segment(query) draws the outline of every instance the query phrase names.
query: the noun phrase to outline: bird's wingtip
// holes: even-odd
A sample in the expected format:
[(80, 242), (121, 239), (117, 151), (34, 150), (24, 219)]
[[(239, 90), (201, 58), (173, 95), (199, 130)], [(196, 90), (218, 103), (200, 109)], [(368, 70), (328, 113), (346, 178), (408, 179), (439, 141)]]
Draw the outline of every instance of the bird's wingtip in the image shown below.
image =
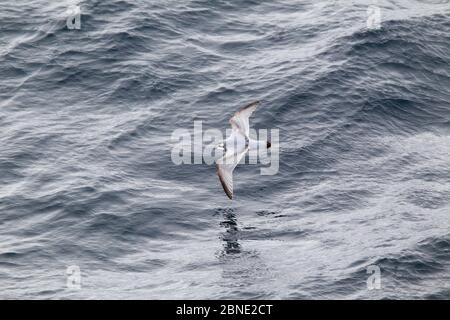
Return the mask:
[(255, 106), (259, 105), (261, 102), (261, 100), (258, 100), (254, 101), (250, 103), (243, 107), (240, 111), (242, 111)]
[(234, 199), (233, 198), (233, 194), (232, 191), (228, 188), (226, 183), (222, 176), (221, 172), (220, 171), (220, 167), (216, 162), (216, 171), (219, 178), (219, 180), (222, 186), (225, 193), (230, 200)]

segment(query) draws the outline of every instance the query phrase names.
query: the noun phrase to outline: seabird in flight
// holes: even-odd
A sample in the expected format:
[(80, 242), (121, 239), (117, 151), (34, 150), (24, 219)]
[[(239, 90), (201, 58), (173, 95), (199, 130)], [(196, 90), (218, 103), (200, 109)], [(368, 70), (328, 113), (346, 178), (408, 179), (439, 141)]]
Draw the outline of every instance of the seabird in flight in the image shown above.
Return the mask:
[(268, 141), (264, 141), (254, 140), (249, 137), (249, 118), (256, 109), (260, 101), (256, 101), (247, 105), (240, 110), (236, 112), (230, 120), (232, 131), (231, 135), (216, 147), (225, 153), (224, 155), (216, 161), (217, 174), (224, 190), (227, 196), (231, 199), (233, 198), (233, 170), (248, 150), (256, 150), (263, 147), (270, 148), (272, 144)]

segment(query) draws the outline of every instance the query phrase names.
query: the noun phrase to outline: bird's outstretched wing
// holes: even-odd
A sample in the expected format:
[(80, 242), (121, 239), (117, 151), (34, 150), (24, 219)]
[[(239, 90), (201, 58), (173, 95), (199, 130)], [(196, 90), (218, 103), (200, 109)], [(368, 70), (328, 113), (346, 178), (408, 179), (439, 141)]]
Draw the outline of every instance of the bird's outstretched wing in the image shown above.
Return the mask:
[(240, 110), (236, 112), (230, 120), (230, 125), (231, 123), (232, 128), (237, 130), (244, 134), (247, 138), (249, 135), (249, 118), (251, 115), (256, 109), (260, 101), (256, 101), (247, 105)]
[(218, 159), (216, 163), (217, 173), (220, 181), (225, 192), (230, 199), (234, 198), (233, 197), (233, 171), (234, 169), (245, 154), (247, 149), (242, 152), (236, 153), (232, 150), (227, 152), (222, 158)]

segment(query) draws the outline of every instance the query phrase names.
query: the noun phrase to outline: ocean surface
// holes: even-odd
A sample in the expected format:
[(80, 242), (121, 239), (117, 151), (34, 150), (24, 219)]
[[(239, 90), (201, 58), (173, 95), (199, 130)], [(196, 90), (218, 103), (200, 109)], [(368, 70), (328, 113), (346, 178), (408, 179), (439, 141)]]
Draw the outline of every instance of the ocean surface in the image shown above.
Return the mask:
[[(0, 299), (450, 299), (450, 1), (381, 0), (377, 1), (268, 1), (182, 0), (178, 1), (104, 0), (80, 1), (4, 0), (0, 12)], [(235, 172), (234, 198), (231, 202), (222, 190), (214, 165), (175, 165), (171, 159), (173, 131), (182, 128), (192, 130), (194, 121), (202, 120), (204, 129), (214, 128), (226, 131), (229, 119), (237, 109), (256, 99), (263, 101), (251, 119), (252, 128), (280, 129), (280, 163), (277, 175), (260, 175), (260, 165), (239, 165)], [(78, 3), (81, 11), (80, 29), (67, 28), (67, 9)], [(367, 26), (369, 4), (380, 8), (381, 28)]]

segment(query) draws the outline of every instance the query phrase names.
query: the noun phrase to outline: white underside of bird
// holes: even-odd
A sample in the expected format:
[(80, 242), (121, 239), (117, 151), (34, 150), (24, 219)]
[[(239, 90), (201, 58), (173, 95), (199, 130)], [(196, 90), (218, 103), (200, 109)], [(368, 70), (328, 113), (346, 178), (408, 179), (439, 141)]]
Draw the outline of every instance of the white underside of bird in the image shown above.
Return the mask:
[(270, 148), (270, 144), (268, 141), (254, 140), (249, 137), (249, 118), (256, 108), (260, 101), (257, 101), (249, 104), (234, 114), (234, 115), (230, 120), (232, 131), (231, 135), (217, 147), (226, 153), (216, 161), (217, 174), (224, 190), (228, 197), (231, 199), (233, 198), (233, 171), (237, 165), (249, 150), (258, 150), (258, 148)]

